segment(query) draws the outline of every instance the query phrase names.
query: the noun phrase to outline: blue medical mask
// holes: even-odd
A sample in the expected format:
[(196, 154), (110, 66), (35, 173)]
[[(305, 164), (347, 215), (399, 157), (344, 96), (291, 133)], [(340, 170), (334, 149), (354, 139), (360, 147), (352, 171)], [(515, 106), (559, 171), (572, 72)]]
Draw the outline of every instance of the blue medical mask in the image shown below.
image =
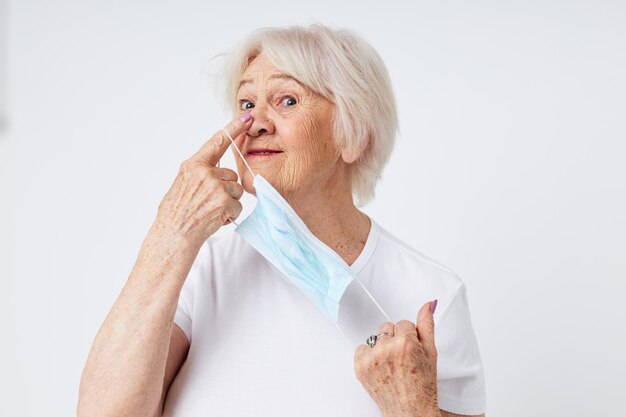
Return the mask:
[[(270, 183), (259, 174), (254, 174), (227, 131), (223, 129), (231, 140), (235, 149), (254, 178), (253, 182), (256, 192), (257, 203), (252, 213), (234, 230), (304, 293), (328, 319), (337, 325), (349, 344), (360, 343), (384, 321), (391, 321), (364, 286), (360, 282), (347, 263), (335, 252), (316, 237), (278, 191), (272, 187)], [(366, 333), (349, 342), (343, 330), (352, 333), (354, 326), (365, 327), (362, 331)], [(349, 292), (350, 296), (342, 300)]]
[(253, 182), (256, 192), (257, 201), (254, 211), (236, 228), (236, 232), (277, 268), (305, 294), (329, 319), (336, 321), (338, 317), (339, 303), (344, 292), (354, 277), (348, 265), (333, 251), (315, 237), (291, 207), (283, 198), (262, 176), (257, 174)]

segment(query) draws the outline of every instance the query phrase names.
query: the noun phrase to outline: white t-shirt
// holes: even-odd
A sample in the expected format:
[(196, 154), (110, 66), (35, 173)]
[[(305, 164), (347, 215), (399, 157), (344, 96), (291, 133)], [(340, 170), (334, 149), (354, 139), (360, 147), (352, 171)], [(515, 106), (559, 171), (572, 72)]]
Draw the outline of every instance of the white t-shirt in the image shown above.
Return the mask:
[[(381, 412), (355, 376), (352, 351), (348, 348), (334, 323), (327, 319), (304, 294), (236, 233), (210, 239), (203, 245), (183, 287), (174, 321), (185, 333), (191, 342), (188, 356), (171, 386), (164, 407), (164, 417), (240, 417), (261, 416), (284, 417), (381, 416)], [(454, 273), (401, 242), (373, 221), (364, 250), (350, 267), (394, 322), (404, 319), (415, 322), (419, 308), (429, 300), (439, 299), (435, 317), (435, 340), (438, 353), (438, 399), (440, 408), (458, 414), (475, 415), (485, 412), (485, 388), (482, 362), (472, 325), (464, 283)]]

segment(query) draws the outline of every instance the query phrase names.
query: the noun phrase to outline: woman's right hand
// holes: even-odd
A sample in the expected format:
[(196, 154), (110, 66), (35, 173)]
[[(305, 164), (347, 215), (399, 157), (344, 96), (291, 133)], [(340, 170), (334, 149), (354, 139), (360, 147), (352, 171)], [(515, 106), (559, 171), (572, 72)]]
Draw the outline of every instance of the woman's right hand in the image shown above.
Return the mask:
[[(167, 233), (173, 238), (180, 238), (192, 243), (200, 245), (222, 226), (230, 222), (229, 218), (234, 219), (241, 213), (242, 206), (239, 200), (243, 193), (243, 188), (238, 182), (238, 174), (230, 169), (217, 167), (218, 162), (231, 143), (224, 130), (219, 130), (193, 156), (182, 163), (178, 174), (172, 185), (160, 204), (155, 224), (156, 228)], [(248, 112), (228, 124), (225, 128), (235, 140), (250, 127), (252, 120)]]

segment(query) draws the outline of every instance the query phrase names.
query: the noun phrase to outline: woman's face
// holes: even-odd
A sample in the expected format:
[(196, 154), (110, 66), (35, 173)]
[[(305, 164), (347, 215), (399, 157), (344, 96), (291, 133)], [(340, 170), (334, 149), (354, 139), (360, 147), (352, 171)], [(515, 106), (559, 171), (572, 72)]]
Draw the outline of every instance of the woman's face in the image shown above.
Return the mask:
[[(237, 144), (255, 174), (260, 174), (286, 197), (305, 192), (318, 192), (328, 185), (343, 162), (340, 149), (336, 145), (332, 133), (332, 125), (334, 106), (330, 101), (310, 90), (291, 77), (281, 72), (261, 53), (249, 65), (241, 78), (236, 101), (239, 113), (252, 112), (253, 123), (247, 132), (237, 138)], [(253, 179), (240, 158), (235, 156), (244, 189), (248, 192), (255, 193), (252, 184)]]

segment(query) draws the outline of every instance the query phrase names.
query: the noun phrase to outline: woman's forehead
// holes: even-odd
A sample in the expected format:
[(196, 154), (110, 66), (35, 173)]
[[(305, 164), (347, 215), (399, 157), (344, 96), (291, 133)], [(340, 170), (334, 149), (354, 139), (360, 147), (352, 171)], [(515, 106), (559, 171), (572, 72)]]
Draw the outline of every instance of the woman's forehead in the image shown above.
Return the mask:
[(281, 83), (294, 82), (301, 84), (300, 82), (293, 77), (281, 71), (273, 64), (270, 61), (263, 52), (252, 60), (240, 78), (239, 83), (239, 87), (246, 84), (266, 84), (270, 82), (275, 83)]
[(278, 83), (282, 84), (289, 83), (294, 83), (303, 86), (300, 82), (293, 77), (287, 74), (278, 71), (274, 71), (269, 73), (261, 72), (251, 73), (243, 75), (239, 82), (238, 89), (246, 85), (262, 84), (263, 85), (271, 83)]
[(254, 73), (273, 72), (280, 72), (276, 66), (272, 63), (264, 53), (261, 53), (251, 60), (245, 70), (242, 78), (247, 75)]

